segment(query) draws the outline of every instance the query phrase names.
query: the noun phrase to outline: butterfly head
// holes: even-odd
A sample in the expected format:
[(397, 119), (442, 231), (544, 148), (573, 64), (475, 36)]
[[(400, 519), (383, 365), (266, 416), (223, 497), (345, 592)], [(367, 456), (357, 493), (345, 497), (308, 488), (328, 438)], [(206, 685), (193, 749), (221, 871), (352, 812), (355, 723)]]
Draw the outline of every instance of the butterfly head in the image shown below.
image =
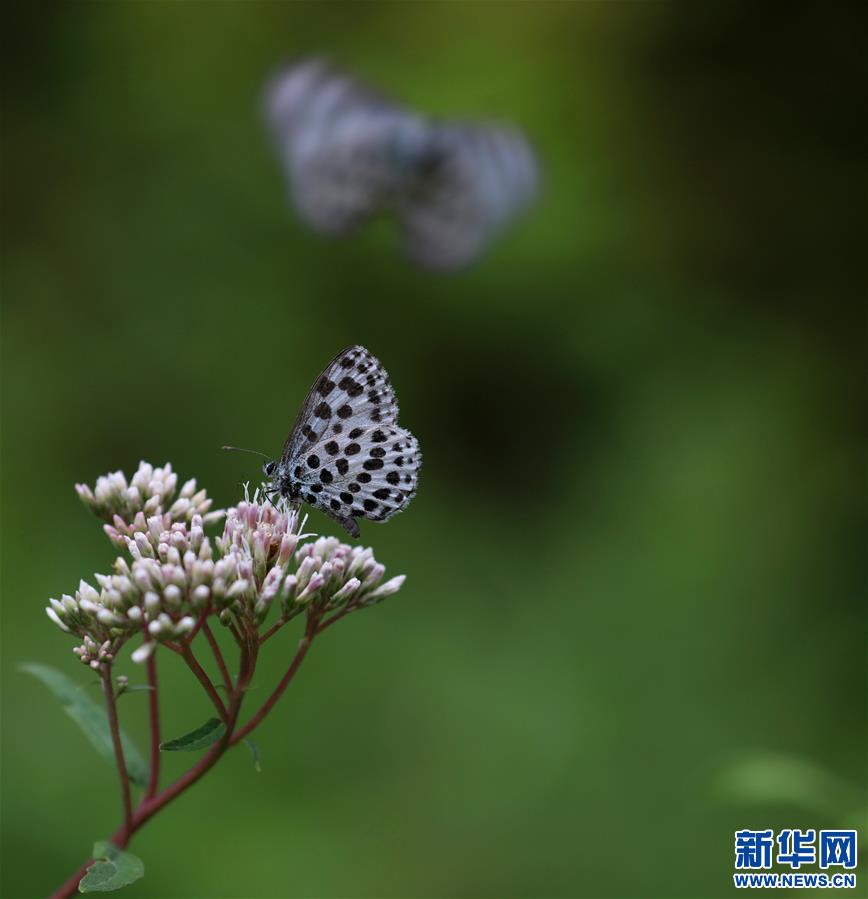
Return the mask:
[(272, 460), (268, 460), (263, 463), (263, 472), (267, 478), (272, 478), (277, 468), (277, 463)]

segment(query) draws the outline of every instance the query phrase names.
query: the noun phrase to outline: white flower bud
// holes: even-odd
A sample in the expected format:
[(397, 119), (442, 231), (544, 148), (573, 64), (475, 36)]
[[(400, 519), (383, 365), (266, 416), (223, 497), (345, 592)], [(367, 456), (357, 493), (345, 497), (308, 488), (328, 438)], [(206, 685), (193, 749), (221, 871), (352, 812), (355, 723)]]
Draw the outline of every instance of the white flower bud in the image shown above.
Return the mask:
[(175, 624), (175, 630), (178, 635), (182, 635), (190, 633), (196, 625), (196, 619), (191, 616), (184, 616)]
[(134, 663), (140, 664), (146, 661), (153, 653), (156, 648), (157, 643), (153, 641), (149, 641), (144, 643), (131, 654), (131, 658)]
[(169, 510), (170, 516), (174, 518), (185, 518), (191, 507), (191, 501), (185, 498), (181, 498), (176, 500)]
[(99, 593), (93, 587), (83, 580), (81, 579), (77, 593), (79, 599), (85, 599), (95, 603), (99, 601)]
[(378, 600), (395, 593), (400, 589), (406, 579), (406, 575), (398, 575), (385, 582), (375, 590), (367, 597), (369, 600), (378, 599)]
[(375, 563), (365, 575), (363, 579), (363, 582), (366, 587), (371, 587), (377, 584), (382, 578), (385, 572), (385, 566), (379, 563)]
[(246, 579), (241, 579), (232, 584), (227, 593), (228, 597), (233, 599), (243, 594), (248, 589), (249, 583)]
[(45, 610), (49, 618), (59, 627), (66, 632), (70, 632), (70, 628), (61, 620), (53, 608), (47, 606)]
[(306, 585), (316, 566), (316, 563), (311, 556), (307, 556), (302, 562), (298, 569), (296, 576), (300, 586)]
[(324, 579), (319, 573), (315, 573), (311, 578), (304, 590), (296, 596), (296, 602), (299, 603), (309, 600), (322, 586)]
[(332, 600), (334, 602), (339, 602), (349, 598), (356, 593), (361, 585), (361, 582), (356, 578), (351, 578), (333, 595)]
[(152, 558), (154, 555), (154, 550), (146, 535), (141, 532), (136, 532), (134, 536), (135, 544), (140, 553), (143, 558)]

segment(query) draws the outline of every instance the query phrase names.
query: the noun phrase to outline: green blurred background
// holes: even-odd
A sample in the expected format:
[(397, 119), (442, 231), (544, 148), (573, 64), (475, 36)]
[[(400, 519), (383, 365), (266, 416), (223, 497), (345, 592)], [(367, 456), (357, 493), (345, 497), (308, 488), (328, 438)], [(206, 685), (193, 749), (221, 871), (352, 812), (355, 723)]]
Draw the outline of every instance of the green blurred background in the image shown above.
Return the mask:
[[(73, 483), (147, 459), (196, 477), (225, 505), (259, 472), (257, 459), (219, 451), (225, 441), (277, 452), (312, 377), (340, 347), (360, 341), (385, 362), (425, 457), (419, 494), (405, 515), (361, 530), (390, 571), (409, 575), (404, 592), (379, 608), (348, 619), (319, 641), (292, 688), (258, 733), (262, 774), (240, 749), (134, 839), (147, 876), (126, 893), (137, 897), (730, 896), (735, 828), (863, 826), (866, 795), (864, 372), (863, 257), (864, 146), (857, 131), (864, 70), (855, 7), (574, 3), (150, 3), (12, 4), (3, 11), (2, 896), (39, 896), (56, 887), (119, 822), (115, 777), (40, 684), (15, 670), (24, 659), (53, 664), (85, 684), (89, 677), (43, 612), (46, 601), (110, 566), (114, 553), (73, 492)], [(258, 113), (263, 79), (286, 57), (323, 51), (385, 91), (434, 114), (513, 119), (531, 134), (545, 165), (545, 196), (475, 269), (439, 277), (405, 265), (385, 224), (343, 243), (317, 239), (296, 223)], [(208, 702), (173, 658), (166, 659), (165, 733), (180, 734), (209, 716)], [(293, 635), (269, 642), (257, 680), (263, 693), (285, 665)], [(141, 693), (122, 700), (123, 724), (144, 743), (146, 698)], [(314, 513), (313, 527), (332, 534), (334, 523)]]

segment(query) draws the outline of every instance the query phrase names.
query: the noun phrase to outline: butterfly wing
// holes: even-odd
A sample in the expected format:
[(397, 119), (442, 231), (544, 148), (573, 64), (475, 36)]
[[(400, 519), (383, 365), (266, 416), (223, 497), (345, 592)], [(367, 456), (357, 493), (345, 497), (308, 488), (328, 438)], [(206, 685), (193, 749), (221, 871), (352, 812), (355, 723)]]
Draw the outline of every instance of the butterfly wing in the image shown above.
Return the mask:
[(419, 179), (414, 190), (408, 193), (400, 213), (407, 256), (417, 264), (433, 269), (448, 269), (467, 265), (481, 254), (495, 234), (531, 202), (538, 189), (538, 169), (534, 154), (526, 138), (517, 130), (499, 126), (443, 124), (431, 140), (438, 146), (439, 165), (427, 176)]
[(421, 458), (417, 439), (408, 431), (397, 425), (398, 403), (387, 373), (378, 360), (364, 347), (356, 345), (341, 352), (328, 364), (315, 381), (284, 447), (282, 466), (293, 480), (303, 500), (336, 519), (355, 537), (359, 533), (355, 517), (384, 521), (405, 508), (415, 494)]
[(282, 160), (295, 207), (302, 220), (316, 232), (335, 235), (351, 233), (372, 216), (381, 212), (395, 212), (403, 230), (406, 253), (413, 262), (432, 269), (450, 269), (470, 263), (482, 253), (496, 232), (530, 202), (537, 190), (538, 173), (536, 160), (527, 140), (519, 131), (501, 126), (434, 122), (378, 95), (354, 79), (336, 72), (322, 59), (311, 59), (291, 66), (273, 78), (265, 94), (266, 116)]
[(366, 219), (384, 207), (389, 197), (399, 190), (407, 175), (395, 161), (394, 146), (414, 145), (413, 134), (425, 130), (424, 123), (352, 79), (334, 72), (323, 60), (315, 59), (292, 66), (274, 78), (266, 92), (266, 117), (278, 147), (296, 208), (303, 221), (316, 232), (338, 235), (352, 232)]

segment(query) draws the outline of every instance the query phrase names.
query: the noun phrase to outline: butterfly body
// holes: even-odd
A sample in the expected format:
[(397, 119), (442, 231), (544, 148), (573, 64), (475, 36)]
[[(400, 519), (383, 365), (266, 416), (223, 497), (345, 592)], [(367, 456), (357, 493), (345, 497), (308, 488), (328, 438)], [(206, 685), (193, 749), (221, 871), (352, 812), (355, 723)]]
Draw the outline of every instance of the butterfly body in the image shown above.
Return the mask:
[(418, 442), (410, 432), (397, 425), (398, 403), (386, 371), (375, 357), (363, 347), (355, 345), (339, 353), (317, 377), (304, 402), (278, 461), (269, 460), (262, 467), (272, 489), (292, 503), (306, 503), (321, 510), (339, 523), (354, 537), (359, 537), (358, 517), (383, 522), (405, 508), (415, 494), (421, 460)]

